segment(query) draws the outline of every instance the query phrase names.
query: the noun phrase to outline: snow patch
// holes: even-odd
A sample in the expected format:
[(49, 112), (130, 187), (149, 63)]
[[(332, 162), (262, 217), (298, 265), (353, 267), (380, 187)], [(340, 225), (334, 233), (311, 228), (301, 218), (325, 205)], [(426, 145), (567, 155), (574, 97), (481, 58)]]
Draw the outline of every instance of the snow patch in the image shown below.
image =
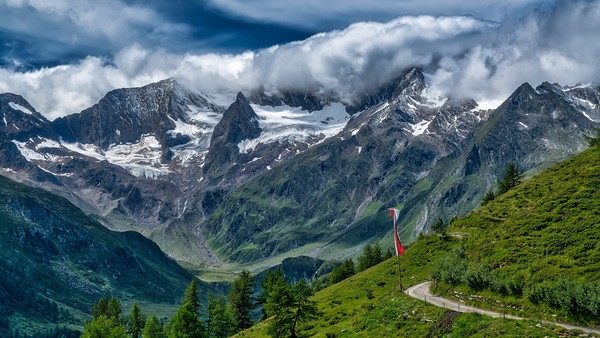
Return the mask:
[(299, 107), (281, 106), (273, 107), (269, 106), (251, 105), (253, 109), (260, 119), (259, 122), (262, 132), (258, 138), (242, 140), (238, 145), (238, 147), (242, 153), (254, 150), (258, 144), (266, 144), (274, 142), (304, 142), (317, 138), (322, 141), (341, 132), (346, 125), (350, 117), (342, 103), (334, 103), (324, 107), (322, 110), (310, 112), (303, 110)]
[(42, 138), (42, 141), (37, 144), (36, 143), (35, 149), (38, 150), (42, 148), (60, 148), (62, 147), (60, 143), (50, 139)]
[(24, 156), (26, 160), (30, 162), (33, 160), (47, 160), (47, 159), (44, 155), (37, 152), (27, 147), (26, 142), (21, 142), (14, 140), (11, 141), (16, 145), (22, 156)]
[(9, 106), (14, 110), (17, 110), (29, 115), (33, 115), (33, 112), (27, 108), (18, 104), (11, 102), (9, 102)]
[(421, 135), (425, 132), (432, 121), (428, 121), (424, 120), (420, 122), (419, 122), (416, 124), (408, 124), (411, 126), (412, 130), (412, 134), (413, 136), (417, 136)]
[(360, 154), (362, 150), (362, 146), (358, 146), (360, 147), (357, 147), (358, 153)]
[(60, 174), (56, 173), (55, 173), (44, 168), (38, 165), (37, 167), (43, 171), (48, 173), (54, 176), (65, 177), (69, 177), (73, 176), (73, 173)]

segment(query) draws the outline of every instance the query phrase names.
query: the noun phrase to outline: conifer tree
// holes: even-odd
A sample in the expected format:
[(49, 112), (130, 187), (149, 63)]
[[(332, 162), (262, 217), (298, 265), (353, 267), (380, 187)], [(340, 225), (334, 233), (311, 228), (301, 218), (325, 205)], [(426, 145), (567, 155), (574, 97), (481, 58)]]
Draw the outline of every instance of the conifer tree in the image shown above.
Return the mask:
[(110, 319), (111, 319), (115, 321), (120, 321), (120, 317), (122, 309), (121, 305), (118, 299), (114, 297), (112, 297), (108, 304), (106, 312), (106, 316)]
[(370, 267), (371, 266), (370, 264), (372, 260), (373, 253), (371, 245), (367, 244), (366, 244), (363, 250), (363, 251), (362, 255), (358, 258), (358, 271), (362, 271)]
[(251, 312), (255, 305), (252, 295), (253, 278), (247, 270), (243, 270), (236, 279), (228, 296), (229, 304), (234, 320), (236, 332), (246, 329), (252, 326)]
[(264, 306), (267, 300), (269, 294), (272, 290), (275, 284), (280, 280), (284, 278), (283, 270), (279, 267), (274, 270), (267, 270), (266, 275), (261, 284), (261, 291), (257, 298), (257, 303), (263, 305), (262, 314), (262, 319), (264, 320), (269, 316), (266, 311)]
[(505, 193), (522, 182), (523, 175), (519, 171), (518, 166), (512, 162), (508, 164), (505, 170), (502, 178), (499, 182), (498, 187), (498, 195), (501, 195)]
[(267, 302), (265, 306), (267, 313), (274, 315), (268, 329), (269, 334), (274, 338), (292, 337), (291, 332), (295, 317), (294, 309), (295, 301), (294, 293), (292, 287), (284, 280), (278, 280), (269, 295)]
[(205, 336), (205, 331), (199, 316), (200, 304), (198, 296), (197, 283), (194, 278), (186, 290), (184, 298), (184, 303), (177, 311), (171, 320), (168, 335), (169, 338), (196, 338)]
[(213, 338), (222, 338), (229, 337), (232, 332), (232, 329), (234, 325), (233, 319), (225, 301), (222, 297), (217, 297), (209, 296), (208, 300), (209, 304), (208, 309), (208, 337)]
[(133, 338), (139, 338), (144, 328), (145, 323), (145, 319), (143, 314), (140, 308), (137, 303), (134, 303), (131, 310), (127, 323), (127, 333)]
[(102, 315), (107, 315), (108, 305), (108, 301), (107, 297), (102, 297), (94, 307), (92, 310), (92, 319), (96, 319)]
[(111, 298), (110, 302), (106, 297), (102, 297), (92, 311), (93, 319), (90, 321), (86, 321), (84, 325), (84, 331), (81, 337), (86, 338), (122, 338), (126, 337), (126, 328), (124, 327), (120, 318), (121, 310), (120, 302), (115, 298)]
[(305, 280), (300, 280), (293, 288), (284, 280), (278, 282), (273, 288), (270, 294), (266, 305), (268, 312), (274, 314), (268, 329), (269, 334), (273, 337), (278, 338), (287, 337), (296, 338), (298, 325), (302, 322), (315, 318), (319, 315), (315, 302), (309, 299), (313, 292), (309, 285)]
[(151, 316), (146, 320), (142, 334), (142, 338), (164, 338), (164, 332), (162, 326), (160, 322), (156, 316)]
[(483, 197), (481, 204), (481, 205), (485, 205), (496, 198), (496, 196), (493, 191), (494, 190), (489, 190)]

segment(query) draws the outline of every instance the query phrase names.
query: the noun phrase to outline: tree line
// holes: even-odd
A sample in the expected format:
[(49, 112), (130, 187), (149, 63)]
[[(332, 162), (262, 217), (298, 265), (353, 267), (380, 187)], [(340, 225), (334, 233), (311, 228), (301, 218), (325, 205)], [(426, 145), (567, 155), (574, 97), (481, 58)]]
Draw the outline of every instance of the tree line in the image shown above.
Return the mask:
[(244, 269), (235, 280), (227, 297), (208, 295), (208, 305), (205, 312), (200, 301), (197, 280), (192, 280), (185, 292), (183, 303), (171, 318), (161, 320), (156, 316), (146, 316), (138, 304), (134, 304), (127, 316), (123, 316), (121, 304), (117, 298), (101, 298), (92, 310), (92, 319), (85, 323), (82, 338), (118, 338), (125, 337), (140, 338), (213, 338), (228, 337), (240, 331), (251, 327), (254, 323), (252, 313), (257, 306), (263, 305), (262, 321), (270, 317), (269, 332), (272, 337), (296, 337), (298, 325), (305, 321), (316, 317), (318, 313), (315, 303), (308, 298), (313, 295), (313, 289), (305, 279), (291, 285), (284, 277), (282, 270), (269, 271), (261, 284), (262, 289), (257, 298), (253, 296), (254, 277)]

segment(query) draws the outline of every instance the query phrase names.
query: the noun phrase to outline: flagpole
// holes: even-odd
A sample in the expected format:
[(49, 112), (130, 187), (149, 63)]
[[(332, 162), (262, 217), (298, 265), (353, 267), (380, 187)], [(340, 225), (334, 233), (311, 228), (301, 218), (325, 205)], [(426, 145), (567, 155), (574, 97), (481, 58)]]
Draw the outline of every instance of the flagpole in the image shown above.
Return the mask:
[(402, 279), (402, 272), (401, 268), (400, 257), (401, 256), (397, 255), (398, 265), (399, 278), (399, 282), (400, 292), (404, 291), (403, 290)]

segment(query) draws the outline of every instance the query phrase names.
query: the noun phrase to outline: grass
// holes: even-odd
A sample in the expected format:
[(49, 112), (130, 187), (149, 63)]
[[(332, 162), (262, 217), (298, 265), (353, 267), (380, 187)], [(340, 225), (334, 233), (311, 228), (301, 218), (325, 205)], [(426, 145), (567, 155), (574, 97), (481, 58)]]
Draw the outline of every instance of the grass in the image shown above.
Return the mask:
[[(394, 257), (339, 283), (320, 291), (313, 296), (321, 313), (320, 319), (303, 324), (300, 329), (300, 336), (321, 337), (485, 337), (497, 335), (511, 337), (545, 337), (576, 336), (576, 334), (551, 325), (540, 325), (533, 321), (517, 321), (505, 319), (497, 319), (474, 314), (458, 314), (409, 297), (399, 291), (396, 258)], [(405, 267), (403, 283), (407, 287), (428, 279), (430, 270), (424, 265), (430, 258), (419, 257), (414, 254), (430, 250), (433, 257), (439, 256), (443, 251), (435, 251), (439, 241), (434, 238), (423, 238), (403, 256), (402, 263)], [(269, 321), (259, 323), (252, 328), (238, 334), (237, 337), (268, 337), (267, 328)]]

